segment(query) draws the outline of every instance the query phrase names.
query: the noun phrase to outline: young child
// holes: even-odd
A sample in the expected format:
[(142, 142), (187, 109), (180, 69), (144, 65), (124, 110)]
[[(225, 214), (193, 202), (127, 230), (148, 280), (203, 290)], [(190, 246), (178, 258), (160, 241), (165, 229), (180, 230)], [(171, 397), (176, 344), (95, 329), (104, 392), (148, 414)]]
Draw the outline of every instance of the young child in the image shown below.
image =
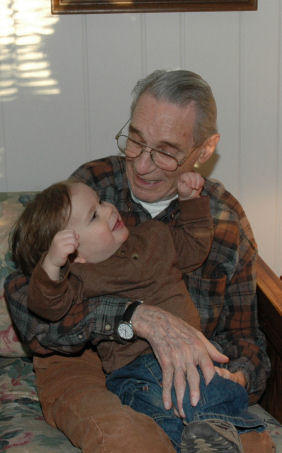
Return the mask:
[[(51, 321), (55, 321), (63, 317), (73, 304), (87, 303), (86, 298), (107, 294), (123, 296), (136, 303), (129, 305), (128, 310), (136, 307), (141, 299), (145, 304), (158, 305), (200, 330), (199, 315), (188, 293), (181, 272), (188, 272), (201, 265), (208, 254), (212, 238), (212, 222), (209, 212), (209, 198), (199, 196), (203, 183), (199, 174), (181, 174), (178, 184), (180, 203), (180, 213), (171, 226), (155, 220), (148, 221), (128, 230), (116, 208), (111, 204), (101, 201), (96, 193), (88, 186), (80, 182), (69, 181), (53, 185), (38, 195), (27, 207), (19, 219), (14, 232), (12, 243), (13, 256), (16, 263), (27, 274), (31, 274), (28, 303), (30, 309), (38, 315)], [(148, 342), (139, 338), (132, 342), (132, 326), (125, 318), (117, 328), (117, 336), (102, 337), (97, 347), (107, 378), (107, 387), (119, 396), (122, 402), (154, 418), (167, 433), (178, 452), (183, 428), (183, 421), (172, 410), (166, 411), (162, 403), (161, 370)], [(201, 374), (201, 399), (195, 408), (190, 404), (188, 387), (184, 397), (184, 407), (187, 422), (217, 418), (235, 423), (240, 428), (251, 428), (259, 426), (261, 422), (247, 412), (247, 393), (241, 386), (216, 375), (207, 387)], [(227, 440), (219, 435), (219, 440), (225, 451), (240, 451), (238, 436)], [(174, 404), (177, 408), (176, 396), (173, 390)], [(83, 339), (83, 343), (91, 341), (90, 337)], [(186, 451), (184, 444), (181, 451)]]

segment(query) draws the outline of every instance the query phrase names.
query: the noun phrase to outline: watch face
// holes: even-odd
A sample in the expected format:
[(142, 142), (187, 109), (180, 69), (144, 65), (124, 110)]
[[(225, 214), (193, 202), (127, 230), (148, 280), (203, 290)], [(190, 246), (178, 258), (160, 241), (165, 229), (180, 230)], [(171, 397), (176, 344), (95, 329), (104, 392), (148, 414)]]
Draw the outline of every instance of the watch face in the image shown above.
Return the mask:
[(125, 322), (123, 322), (119, 324), (118, 329), (118, 333), (121, 338), (126, 340), (130, 340), (133, 338), (134, 334), (132, 327), (127, 323)]

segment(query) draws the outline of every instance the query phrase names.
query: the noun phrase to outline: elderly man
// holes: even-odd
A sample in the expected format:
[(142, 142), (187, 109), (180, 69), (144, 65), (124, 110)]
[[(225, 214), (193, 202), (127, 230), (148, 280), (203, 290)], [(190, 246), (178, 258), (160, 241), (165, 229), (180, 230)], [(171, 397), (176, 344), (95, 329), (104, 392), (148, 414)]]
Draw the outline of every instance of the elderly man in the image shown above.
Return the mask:
[[(184, 416), (182, 403), (187, 381), (189, 385), (192, 405), (196, 405), (200, 399), (198, 367), (202, 370), (206, 383), (210, 382), (215, 372), (214, 361), (225, 364), (224, 368), (216, 368), (219, 374), (238, 383), (248, 390), (250, 401), (256, 401), (263, 391), (269, 371), (269, 361), (266, 355), (264, 339), (257, 325), (254, 269), (257, 251), (251, 228), (239, 203), (217, 182), (206, 180), (203, 194), (210, 197), (211, 212), (214, 220), (214, 238), (210, 254), (202, 266), (192, 273), (184, 276), (189, 291), (200, 313), (203, 334), (178, 318), (156, 307), (135, 304), (128, 320), (128, 308), (134, 301), (108, 296), (96, 298), (89, 304), (71, 309), (62, 320), (50, 325), (26, 310), (26, 290), (28, 282), (20, 273), (12, 274), (6, 282), (6, 292), (12, 315), (22, 337), (35, 353), (42, 355), (54, 351), (68, 353), (86, 337), (97, 343), (102, 339), (122, 341), (118, 333), (118, 327), (125, 317), (136, 334), (149, 342), (162, 369), (163, 402), (166, 409), (172, 408), (171, 389), (174, 384), (179, 416)], [(212, 155), (220, 138), (216, 125), (216, 104), (209, 85), (198, 75), (188, 71), (156, 71), (136, 84), (130, 119), (116, 136), (118, 145), (124, 156), (113, 156), (84, 164), (73, 174), (99, 192), (102, 199), (112, 202), (132, 226), (153, 217), (168, 224), (178, 212), (177, 178), (180, 173), (191, 171), (196, 163), (205, 163)], [(148, 417), (120, 404), (119, 400), (105, 389), (104, 377), (94, 351), (90, 348), (75, 356), (56, 355), (35, 357), (34, 362), (40, 399), (47, 422), (61, 429), (84, 452), (122, 452), (126, 449), (137, 453), (170, 452), (175, 451), (161, 429)], [(240, 435), (245, 452), (258, 451), (265, 453), (273, 451), (267, 432), (252, 432)]]

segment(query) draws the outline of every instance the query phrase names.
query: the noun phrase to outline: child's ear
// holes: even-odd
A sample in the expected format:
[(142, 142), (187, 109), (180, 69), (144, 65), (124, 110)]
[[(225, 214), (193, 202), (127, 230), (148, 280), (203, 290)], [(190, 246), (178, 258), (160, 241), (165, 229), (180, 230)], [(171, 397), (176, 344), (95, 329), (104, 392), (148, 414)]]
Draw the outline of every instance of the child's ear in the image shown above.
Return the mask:
[(78, 255), (79, 256), (76, 256), (73, 262), (75, 263), (79, 263), (83, 264), (86, 263), (86, 259)]

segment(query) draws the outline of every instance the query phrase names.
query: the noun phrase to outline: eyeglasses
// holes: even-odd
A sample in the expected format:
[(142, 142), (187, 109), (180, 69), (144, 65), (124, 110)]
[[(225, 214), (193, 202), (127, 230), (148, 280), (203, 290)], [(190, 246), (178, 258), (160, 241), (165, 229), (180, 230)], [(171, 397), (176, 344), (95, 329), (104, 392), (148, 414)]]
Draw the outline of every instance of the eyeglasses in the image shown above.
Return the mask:
[(140, 156), (144, 152), (149, 152), (152, 160), (156, 166), (164, 170), (169, 171), (174, 171), (185, 162), (187, 156), (180, 160), (179, 160), (174, 156), (167, 152), (150, 146), (144, 143), (137, 141), (126, 135), (122, 133), (124, 129), (130, 120), (129, 119), (126, 123), (116, 135), (115, 137), (119, 150), (129, 159), (134, 159)]

